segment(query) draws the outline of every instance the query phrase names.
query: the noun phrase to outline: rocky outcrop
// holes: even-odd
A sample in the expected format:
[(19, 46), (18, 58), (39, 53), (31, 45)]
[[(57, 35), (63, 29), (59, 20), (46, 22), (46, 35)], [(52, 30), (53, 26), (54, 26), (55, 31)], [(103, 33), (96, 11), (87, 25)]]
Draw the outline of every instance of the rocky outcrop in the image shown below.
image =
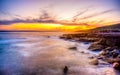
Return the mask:
[(59, 37), (62, 39), (73, 40), (78, 41), (89, 42), (93, 42), (98, 40), (98, 37), (95, 37), (96, 35), (89, 34), (88, 32), (82, 32), (84, 33), (74, 34), (65, 34)]
[(90, 45), (88, 49), (90, 50), (94, 50), (92, 51), (97, 50), (101, 50), (105, 48), (105, 45), (102, 45), (105, 43), (103, 39), (98, 40), (100, 41), (94, 42)]
[(92, 45), (87, 49), (95, 51), (96, 50), (100, 50), (106, 48), (104, 46), (99, 44), (93, 43), (94, 44), (90, 44)]
[(89, 62), (90, 64), (94, 65), (98, 65), (99, 63), (98, 59), (96, 58), (92, 58), (94, 59), (90, 59)]
[[(99, 55), (96, 57), (94, 58), (102, 59), (104, 61), (109, 63), (113, 65), (113, 68), (118, 69), (119, 71), (120, 67), (120, 39), (118, 38), (113, 38), (109, 37), (111, 38), (106, 37), (108, 38), (103, 38), (98, 41), (94, 42), (90, 45), (88, 49), (93, 51), (98, 50), (100, 50)], [(98, 61), (96, 60), (91, 60), (94, 61)]]
[(116, 62), (113, 63), (113, 68), (118, 69), (120, 69), (120, 63)]
[(98, 41), (92, 43), (88, 49), (91, 50), (100, 50), (104, 49), (108, 47), (113, 47), (117, 46), (117, 39), (111, 39), (103, 38)]
[[(86, 32), (88, 33), (73, 34), (67, 34), (60, 38), (68, 39), (69, 40), (73, 40), (78, 42), (81, 41), (88, 42), (92, 42), (92, 43), (88, 48), (89, 50), (94, 51), (98, 50), (100, 51), (98, 55), (99, 56), (97, 56), (90, 58), (90, 59), (89, 63), (94, 65), (98, 65), (99, 64), (99, 60), (101, 60), (105, 62), (109, 63), (113, 65), (113, 68), (117, 69), (117, 67), (120, 67), (120, 34), (116, 35), (118, 34), (114, 34), (110, 32), (111, 33), (106, 32), (108, 33), (103, 33), (97, 32), (99, 33), (95, 32), (97, 33), (93, 32)], [(69, 48), (75, 50), (76, 50), (76, 49), (74, 46), (73, 48)]]

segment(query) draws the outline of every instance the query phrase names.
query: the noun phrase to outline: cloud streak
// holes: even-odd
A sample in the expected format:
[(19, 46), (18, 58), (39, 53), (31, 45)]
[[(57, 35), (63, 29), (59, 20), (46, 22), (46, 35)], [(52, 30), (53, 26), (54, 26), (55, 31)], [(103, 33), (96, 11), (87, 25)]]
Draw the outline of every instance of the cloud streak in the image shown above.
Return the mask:
[[(41, 12), (41, 16), (40, 14), (39, 18), (31, 19), (21, 19), (17, 17), (21, 17), (22, 16), (16, 15), (15, 14), (16, 18), (12, 20), (2, 20), (0, 21), (0, 25), (10, 25), (16, 23), (50, 23), (55, 24), (70, 25), (78, 25), (76, 26), (81, 25), (89, 25), (89, 23), (87, 22), (83, 22), (81, 20), (85, 20), (90, 18), (102, 15), (106, 13), (109, 13), (115, 11), (115, 9), (109, 10), (108, 10), (94, 14), (89, 14), (88, 16), (82, 17), (80, 16), (82, 15), (88, 11), (88, 9), (86, 9), (83, 11), (78, 13), (72, 17), (72, 20), (58, 20), (56, 15), (55, 17), (53, 14), (52, 14), (45, 10), (42, 10)], [(104, 22), (104, 20), (103, 20), (101, 21), (100, 21), (97, 23)], [(81, 22), (75, 22), (77, 21), (81, 21)], [(6, 12), (5, 14), (7, 14)]]
[(110, 9), (112, 10), (108, 10), (101, 12), (89, 15), (85, 17), (81, 18), (78, 19), (82, 20), (87, 19), (98, 16), (108, 13), (117, 11), (114, 9)]

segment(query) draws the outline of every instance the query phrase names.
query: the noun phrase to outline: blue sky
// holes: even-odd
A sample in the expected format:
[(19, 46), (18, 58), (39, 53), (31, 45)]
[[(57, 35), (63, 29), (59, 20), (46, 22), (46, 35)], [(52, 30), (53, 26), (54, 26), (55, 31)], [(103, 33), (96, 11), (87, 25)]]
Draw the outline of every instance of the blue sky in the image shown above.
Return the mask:
[[(54, 12), (54, 13), (62, 16), (64, 15), (71, 14), (68, 16), (72, 16), (75, 12), (82, 11), (84, 9), (88, 9), (86, 8), (93, 9), (99, 9), (98, 12), (103, 10), (107, 10), (115, 8), (115, 9), (119, 9), (117, 8), (117, 4), (119, 0), (114, 1), (116, 0), (1, 0), (0, 4), (1, 8), (1, 11), (9, 14), (9, 15), (6, 16), (11, 16), (10, 14), (15, 15), (19, 15), (22, 16), (27, 17), (32, 15), (33, 18), (33, 14), (35, 16), (39, 14), (41, 9), (44, 10), (44, 9), (48, 9), (48, 11)], [(1, 13), (0, 15), (5, 15), (7, 14), (3, 14)], [(93, 10), (90, 10), (90, 12), (93, 12)]]

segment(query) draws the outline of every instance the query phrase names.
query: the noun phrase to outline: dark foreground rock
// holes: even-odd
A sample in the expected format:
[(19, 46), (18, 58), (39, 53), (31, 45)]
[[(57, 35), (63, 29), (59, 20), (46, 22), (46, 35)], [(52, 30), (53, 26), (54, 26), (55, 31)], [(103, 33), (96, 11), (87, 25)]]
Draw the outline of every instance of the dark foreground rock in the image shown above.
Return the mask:
[(111, 37), (113, 36), (109, 37), (106, 37), (108, 38), (104, 37), (102, 38), (98, 41), (94, 42), (90, 45), (88, 49), (93, 51), (96, 50), (100, 50), (99, 55), (96, 57), (103, 60), (104, 61), (109, 63), (113, 65), (113, 68), (120, 70), (120, 38), (116, 37)]
[(120, 69), (120, 63), (116, 62), (113, 63), (113, 68), (118, 69)]

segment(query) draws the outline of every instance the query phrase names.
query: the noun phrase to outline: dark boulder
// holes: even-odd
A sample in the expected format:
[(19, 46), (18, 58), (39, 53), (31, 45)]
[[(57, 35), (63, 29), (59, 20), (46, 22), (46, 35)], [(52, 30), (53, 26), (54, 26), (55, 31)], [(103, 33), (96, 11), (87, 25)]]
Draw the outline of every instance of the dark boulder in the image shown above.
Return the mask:
[(116, 62), (113, 63), (113, 68), (116, 69), (120, 69), (120, 63)]
[(73, 50), (77, 50), (77, 47), (70, 47), (69, 49)]

